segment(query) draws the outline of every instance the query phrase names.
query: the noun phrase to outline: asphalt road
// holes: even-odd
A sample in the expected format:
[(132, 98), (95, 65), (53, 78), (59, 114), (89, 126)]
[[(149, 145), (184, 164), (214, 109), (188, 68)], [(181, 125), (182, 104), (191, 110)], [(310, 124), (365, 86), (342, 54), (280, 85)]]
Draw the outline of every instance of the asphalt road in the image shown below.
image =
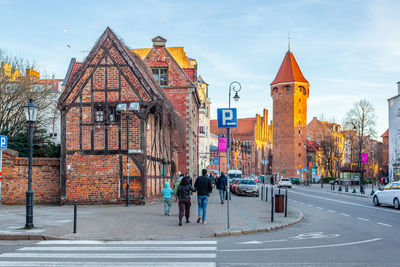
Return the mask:
[(398, 222), (400, 218), (400, 211), (387, 207), (374, 207), (371, 199), (336, 194), (303, 188), (294, 188), (289, 191), (289, 205), (300, 209), (304, 212), (305, 219), (299, 224), (277, 231), (248, 235), (211, 239), (160, 242), (156, 241), (136, 242), (89, 242), (85, 243), (67, 242), (63, 243), (18, 241), (14, 242), (0, 242), (0, 266), (9, 266), (13, 263), (19, 263), (19, 266), (33, 266), (32, 261), (38, 261), (42, 267), (46, 263), (55, 262), (55, 266), (71, 265), (92, 266), (276, 266), (400, 266), (398, 251), (400, 244)]

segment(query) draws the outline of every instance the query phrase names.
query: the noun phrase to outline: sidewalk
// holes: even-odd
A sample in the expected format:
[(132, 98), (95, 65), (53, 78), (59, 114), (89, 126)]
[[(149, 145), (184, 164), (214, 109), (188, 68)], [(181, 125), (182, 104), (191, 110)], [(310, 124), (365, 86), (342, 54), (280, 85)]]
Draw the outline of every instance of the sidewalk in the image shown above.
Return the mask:
[[(346, 187), (342, 186), (342, 191), (339, 191), (340, 186), (339, 185), (335, 185), (335, 190), (333, 191), (330, 184), (323, 184), (323, 187), (321, 187), (321, 184), (310, 184), (310, 187), (303, 186), (299, 185), (300, 186), (293, 186), (296, 188), (307, 188), (320, 191), (324, 191), (328, 192), (333, 193), (348, 195), (358, 197), (368, 198), (372, 198), (371, 192), (372, 188), (370, 184), (366, 187), (364, 187), (365, 194), (360, 194), (360, 187), (358, 186), (353, 187), (349, 186), (348, 188), (348, 192), (345, 192), (345, 188)], [(375, 193), (378, 189), (378, 186), (374, 186), (373, 189)], [(356, 193), (353, 193), (353, 189), (355, 189)]]
[(230, 221), (231, 231), (227, 233), (227, 211), (226, 200), (224, 205), (220, 204), (218, 193), (215, 189), (214, 193), (210, 196), (207, 213), (207, 225), (197, 224), (197, 197), (192, 195), (192, 202), (190, 224), (183, 223), (182, 227), (178, 227), (178, 214), (177, 203), (174, 202), (171, 216), (163, 216), (163, 202), (155, 203), (142, 206), (131, 206), (127, 207), (119, 205), (85, 206), (78, 206), (78, 214), (77, 233), (73, 235), (73, 206), (34, 206), (34, 222), (35, 228), (31, 230), (24, 230), (25, 218), (25, 206), (12, 206), (0, 205), (0, 239), (9, 239), (26, 238), (31, 235), (31, 239), (38, 238), (84, 239), (99, 240), (145, 240), (188, 239), (248, 233), (278, 229), (301, 221), (303, 217), (301, 212), (289, 207), (286, 219), (283, 213), (275, 213), (275, 219), (273, 223), (270, 222), (270, 201), (266, 202), (254, 197), (240, 197), (232, 196), (230, 214)]

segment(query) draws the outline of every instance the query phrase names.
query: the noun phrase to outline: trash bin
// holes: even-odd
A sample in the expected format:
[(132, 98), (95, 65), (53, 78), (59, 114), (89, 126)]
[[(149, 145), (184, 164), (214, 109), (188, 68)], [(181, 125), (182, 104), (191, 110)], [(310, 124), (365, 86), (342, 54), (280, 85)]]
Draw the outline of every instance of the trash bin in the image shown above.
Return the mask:
[(275, 212), (284, 212), (284, 195), (282, 194), (276, 194), (275, 197)]

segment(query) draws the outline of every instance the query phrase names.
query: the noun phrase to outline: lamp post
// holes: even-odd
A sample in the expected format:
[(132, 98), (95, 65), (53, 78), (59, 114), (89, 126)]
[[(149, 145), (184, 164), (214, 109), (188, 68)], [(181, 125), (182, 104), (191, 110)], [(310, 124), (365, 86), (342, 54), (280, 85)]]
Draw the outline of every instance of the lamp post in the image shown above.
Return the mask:
[[(362, 153), (363, 139), (363, 135), (361, 131), (361, 129), (360, 128), (358, 132), (359, 142), (359, 150), (358, 165), (358, 169), (360, 172), (360, 193), (362, 194), (366, 193), (364, 192), (363, 183), (364, 183), (362, 165)], [(353, 130), (356, 131), (357, 131), (357, 129), (356, 125), (352, 122), (353, 126)]]
[[(231, 105), (231, 92), (232, 90), (236, 93), (235, 94), (233, 98), (236, 102), (238, 101), (240, 97), (239, 97), (238, 93), (241, 89), (241, 86), (239, 82), (235, 81), (234, 81), (230, 83), (229, 88), (229, 99), (228, 104), (229, 102), (229, 109)], [(228, 174), (227, 185), (227, 225), (228, 231), (230, 228), (230, 185), (229, 176)], [(227, 128), (227, 173), (229, 172), (230, 164), (229, 160), (230, 158), (230, 128)]]
[(127, 147), (126, 145), (127, 151), (127, 177), (126, 182), (127, 180), (126, 189), (126, 208), (127, 206), (128, 208), (130, 199), (129, 200), (130, 190), (130, 176), (129, 165), (130, 167), (129, 160), (129, 129), (130, 111), (138, 111), (139, 109), (139, 102), (131, 102), (128, 107), (128, 109), (127, 110), (127, 105), (126, 103), (122, 103), (118, 104), (115, 111), (121, 114), (124, 110), (125, 112), (127, 124), (126, 131), (126, 139)]
[(26, 119), (29, 125), (29, 141), (28, 145), (29, 149), (29, 156), (28, 179), (28, 189), (26, 192), (26, 220), (25, 229), (31, 229), (34, 227), (33, 220), (33, 195), (34, 193), (32, 189), (32, 168), (33, 146), (33, 137), (34, 123), (35, 123), (38, 111), (38, 107), (34, 104), (32, 98), (30, 98), (29, 103), (24, 106), (24, 110), (26, 117)]

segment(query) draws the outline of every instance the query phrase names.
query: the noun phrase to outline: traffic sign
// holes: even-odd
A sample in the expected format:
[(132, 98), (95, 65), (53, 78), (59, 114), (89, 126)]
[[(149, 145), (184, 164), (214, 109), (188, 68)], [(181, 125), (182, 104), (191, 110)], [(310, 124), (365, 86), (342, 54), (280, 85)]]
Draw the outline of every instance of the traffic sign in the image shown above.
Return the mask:
[(263, 165), (267, 165), (269, 163), (268, 159), (264, 158), (265, 159), (261, 159), (263, 160), (261, 161)]
[(225, 137), (218, 137), (218, 152), (225, 153), (227, 152), (227, 138)]
[(367, 163), (368, 161), (368, 154), (366, 153), (362, 153), (362, 163)]
[(218, 157), (214, 157), (213, 165), (218, 165), (219, 163), (219, 158)]
[(282, 173), (286, 173), (286, 170), (282, 170)]
[(0, 136), (0, 149), (7, 149), (7, 136)]
[(219, 128), (236, 128), (237, 126), (237, 112), (236, 108), (220, 108), (222, 109), (217, 109), (218, 127)]

